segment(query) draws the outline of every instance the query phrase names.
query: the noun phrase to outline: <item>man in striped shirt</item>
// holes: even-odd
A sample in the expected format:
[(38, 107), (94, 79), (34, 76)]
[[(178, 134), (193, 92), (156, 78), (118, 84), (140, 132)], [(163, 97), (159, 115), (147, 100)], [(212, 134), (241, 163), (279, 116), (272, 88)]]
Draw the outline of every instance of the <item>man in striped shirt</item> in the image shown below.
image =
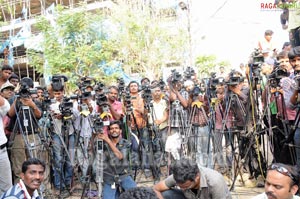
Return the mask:
[(19, 182), (4, 193), (3, 194), (0, 198), (1, 199), (39, 199), (41, 198), (38, 193), (38, 190), (40, 186), (44, 179), (45, 165), (45, 163), (40, 160), (35, 158), (31, 158), (26, 161), (22, 164), (22, 169), (21, 178)]

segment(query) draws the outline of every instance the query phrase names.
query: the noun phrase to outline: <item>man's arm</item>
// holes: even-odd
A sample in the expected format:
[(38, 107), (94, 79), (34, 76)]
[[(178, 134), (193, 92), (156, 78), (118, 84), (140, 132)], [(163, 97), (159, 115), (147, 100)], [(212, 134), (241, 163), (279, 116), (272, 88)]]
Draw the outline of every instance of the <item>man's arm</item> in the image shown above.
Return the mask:
[(108, 136), (102, 133), (101, 132), (98, 136), (98, 138), (99, 138), (105, 141), (109, 146), (113, 152), (116, 157), (120, 160), (124, 159), (123, 158), (123, 155), (119, 150), (109, 138)]
[(163, 199), (163, 197), (161, 193), (162, 192), (171, 189), (165, 184), (165, 180), (164, 180), (162, 181), (161, 181), (157, 184), (153, 186), (153, 189), (159, 199)]

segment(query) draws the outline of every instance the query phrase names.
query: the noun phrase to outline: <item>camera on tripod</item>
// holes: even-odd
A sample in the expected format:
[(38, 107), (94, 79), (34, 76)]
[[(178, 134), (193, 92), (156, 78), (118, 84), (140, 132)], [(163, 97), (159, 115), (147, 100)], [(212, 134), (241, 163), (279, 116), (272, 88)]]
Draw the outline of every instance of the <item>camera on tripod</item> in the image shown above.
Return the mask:
[(219, 85), (223, 85), (224, 83), (224, 78), (222, 77), (217, 78), (216, 75), (216, 73), (214, 72), (210, 74), (212, 75), (211, 76), (208, 81), (209, 83), (209, 87), (210, 91), (215, 91), (218, 84)]
[(130, 114), (132, 110), (131, 96), (129, 91), (126, 91), (124, 99), (126, 111), (127, 114)]
[(236, 71), (232, 70), (234, 71), (231, 71), (229, 75), (229, 79), (226, 81), (225, 82), (226, 85), (235, 86), (241, 83), (242, 82), (244, 82), (244, 77), (241, 76), (236, 73)]
[(123, 92), (125, 89), (125, 82), (123, 78), (117, 78), (118, 88), (120, 92)]
[(29, 97), (33, 94), (37, 94), (37, 89), (33, 88), (31, 88), (27, 85), (25, 84), (21, 84), (19, 92), (15, 95), (18, 97), (23, 98), (31, 98)]
[(142, 97), (143, 98), (145, 103), (145, 107), (152, 107), (152, 103), (151, 102), (152, 98), (152, 94), (150, 86), (147, 84), (145, 85), (143, 85), (142, 88), (143, 92)]
[(189, 66), (190, 67), (186, 67), (188, 68), (184, 71), (184, 79), (187, 80), (192, 80), (193, 78), (191, 77), (195, 77), (195, 73), (196, 74), (194, 69), (193, 68)]
[(171, 75), (170, 80), (172, 84), (174, 84), (181, 81), (182, 79), (182, 75), (177, 71), (176, 70), (176, 69), (172, 70), (171, 71)]
[(73, 108), (73, 103), (74, 102), (70, 101), (70, 98), (64, 97), (62, 102), (59, 106), (60, 111), (62, 115), (66, 118), (67, 118), (71, 116), (72, 116), (73, 112), (72, 110)]
[(251, 54), (250, 60), (249, 63), (250, 68), (251, 66), (252, 75), (254, 79), (261, 79), (261, 74), (260, 76), (261, 68), (261, 67), (264, 62), (264, 58), (260, 50), (259, 49), (255, 49)]
[(66, 76), (62, 75), (55, 75), (53, 76), (51, 81), (52, 81), (51, 85), (53, 90), (57, 90), (59, 91), (64, 89), (65, 82), (69, 81), (68, 80)]
[(280, 68), (276, 68), (269, 76), (268, 78), (269, 80), (270, 87), (275, 88), (279, 87), (280, 80), (284, 77), (287, 77), (288, 75), (288, 71), (287, 73), (286, 69)]

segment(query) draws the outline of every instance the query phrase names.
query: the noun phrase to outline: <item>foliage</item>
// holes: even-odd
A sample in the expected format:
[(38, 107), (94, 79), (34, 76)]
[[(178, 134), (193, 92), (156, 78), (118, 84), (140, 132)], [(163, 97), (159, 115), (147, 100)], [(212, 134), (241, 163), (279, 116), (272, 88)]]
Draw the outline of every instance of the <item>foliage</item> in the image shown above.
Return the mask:
[(121, 63), (123, 68), (126, 73), (133, 73), (146, 74), (150, 79), (160, 77), (161, 75), (161, 67), (166, 65), (169, 61), (176, 62), (185, 62), (182, 59), (186, 46), (186, 34), (183, 30), (166, 28), (169, 26), (169, 22), (156, 16), (149, 8), (145, 7), (142, 9), (134, 9), (127, 4), (119, 2), (110, 11), (110, 16), (103, 12), (87, 12), (83, 10), (74, 12), (70, 11), (66, 11), (61, 7), (57, 7), (57, 13), (51, 18), (41, 17), (35, 27), (43, 34), (44, 39), (41, 45), (41, 53), (34, 50), (27, 50), (30, 62), (39, 72), (44, 72), (48, 70), (49, 74), (54, 74), (61, 73), (70, 77), (73, 84), (78, 78), (78, 76), (92, 76), (103, 81), (112, 82), (118, 74), (112, 74), (112, 76), (105, 76), (102, 65), (109, 65), (117, 61)]
[(220, 66), (224, 66), (224, 68), (231, 66), (229, 61), (218, 61), (216, 56), (214, 55), (201, 55), (196, 58), (196, 65), (198, 69), (198, 72), (201, 77), (207, 77), (209, 76), (211, 72), (218, 71)]

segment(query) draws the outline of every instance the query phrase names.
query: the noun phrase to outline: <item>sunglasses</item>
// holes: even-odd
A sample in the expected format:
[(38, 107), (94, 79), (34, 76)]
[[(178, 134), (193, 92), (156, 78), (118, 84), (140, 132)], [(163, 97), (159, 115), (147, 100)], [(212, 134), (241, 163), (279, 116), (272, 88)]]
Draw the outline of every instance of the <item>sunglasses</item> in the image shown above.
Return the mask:
[(284, 175), (289, 177), (294, 181), (292, 182), (297, 182), (297, 181), (294, 176), (290, 173), (288, 169), (282, 166), (276, 164), (272, 164), (269, 168), (268, 170), (275, 170)]

